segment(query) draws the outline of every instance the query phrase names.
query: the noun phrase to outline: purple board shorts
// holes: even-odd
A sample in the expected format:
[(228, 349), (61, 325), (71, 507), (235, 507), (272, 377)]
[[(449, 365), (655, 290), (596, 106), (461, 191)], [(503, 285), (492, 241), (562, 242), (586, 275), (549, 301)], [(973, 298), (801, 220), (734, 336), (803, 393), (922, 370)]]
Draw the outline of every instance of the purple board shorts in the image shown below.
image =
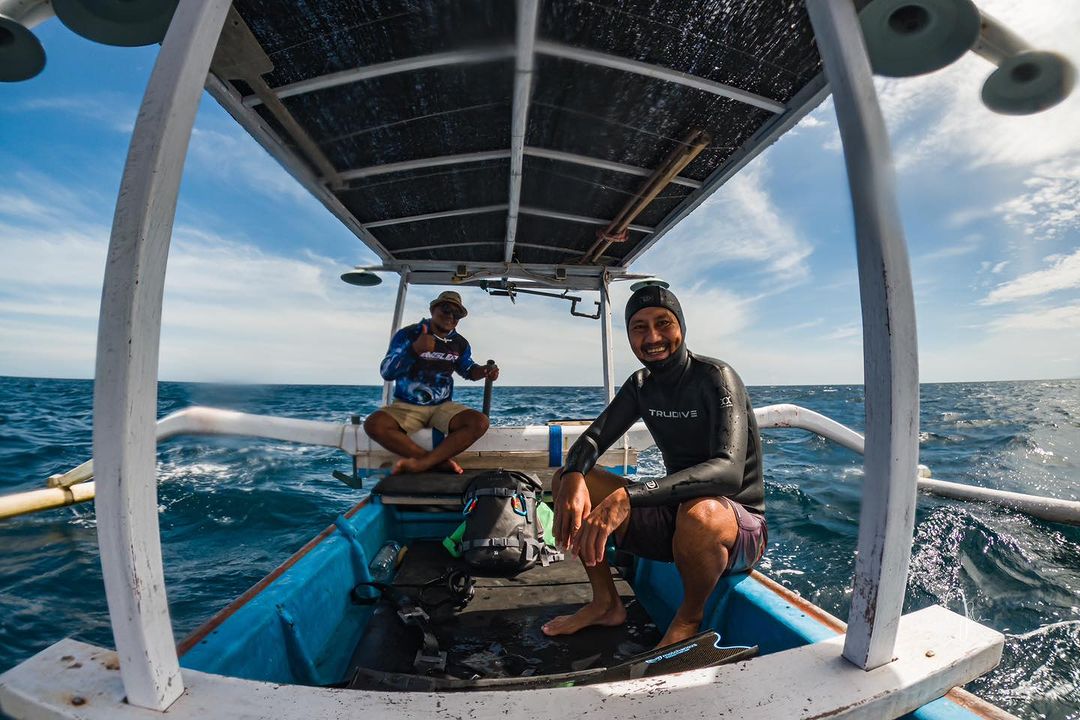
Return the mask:
[[(668, 562), (673, 562), (672, 542), (674, 535), (679, 505), (665, 505), (661, 506), (633, 508), (625, 536), (617, 545), (619, 549), (644, 558)], [(764, 516), (750, 511), (739, 503), (721, 496), (720, 501), (728, 505), (736, 515), (739, 527), (734, 547), (730, 553), (725, 575), (749, 571), (762, 558), (767, 542), (767, 526)]]

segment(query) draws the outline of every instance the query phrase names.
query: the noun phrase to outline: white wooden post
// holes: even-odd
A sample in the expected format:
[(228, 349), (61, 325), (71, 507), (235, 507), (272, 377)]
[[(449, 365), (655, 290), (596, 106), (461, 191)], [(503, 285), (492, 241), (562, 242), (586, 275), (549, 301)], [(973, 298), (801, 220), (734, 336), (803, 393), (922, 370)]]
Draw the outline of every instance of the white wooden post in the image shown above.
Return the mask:
[(844, 152), (854, 212), (863, 324), (866, 433), (863, 484), (853, 593), (843, 656), (867, 671), (891, 661), (906, 589), (915, 512), (919, 417), (918, 357), (914, 303), (907, 251), (894, 192), (894, 178), (887, 134), (877, 99), (861, 30), (852, 0), (807, 0), (807, 7), (833, 95)]
[[(410, 273), (409, 268), (401, 268), (399, 284), (390, 334), (391, 341), (401, 326), (408, 285), (408, 280)], [(394, 381), (384, 381), (382, 400), (383, 407), (391, 403)]]
[(194, 120), (215, 47), (230, 4), (229, 0), (183, 0), (178, 6), (151, 75), (133, 133), (117, 203), (107, 259), (99, 323), (94, 396), (93, 454), (97, 488), (96, 507), (99, 545), (105, 588), (125, 692), (130, 704), (158, 710), (165, 710), (183, 691), (164, 584), (158, 522), (155, 439), (161, 307), (167, 257), (183, 165)]
[(600, 294), (600, 315), (602, 339), (602, 355), (604, 384), (606, 401), (610, 403), (615, 394), (612, 337), (611, 312), (608, 283), (606, 277), (601, 281)]

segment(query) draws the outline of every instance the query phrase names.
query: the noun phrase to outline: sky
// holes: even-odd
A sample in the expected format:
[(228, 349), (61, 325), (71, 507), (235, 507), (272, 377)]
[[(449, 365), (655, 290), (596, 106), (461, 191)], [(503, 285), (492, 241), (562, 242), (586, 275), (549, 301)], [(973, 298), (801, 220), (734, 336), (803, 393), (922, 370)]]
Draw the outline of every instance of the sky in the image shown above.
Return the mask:
[[(946, 69), (922, 77), (876, 81), (892, 144), (899, 205), (908, 245), (914, 283), (922, 382), (943, 382), (1080, 377), (1080, 92), (1038, 116), (1010, 117), (993, 114), (979, 102), (980, 86), (994, 67), (970, 53)], [(159, 374), (161, 380), (262, 383), (379, 384), (378, 364), (387, 347), (397, 282), (392, 274), (377, 288), (355, 288), (338, 280), (343, 270), (378, 259), (251, 140), (207, 94), (203, 96), (184, 171), (166, 280)], [(731, 363), (749, 385), (862, 383), (861, 325), (851, 208), (832, 101), (828, 100), (651, 248), (632, 270), (664, 277), (683, 302), (690, 349)], [(32, 81), (0, 86), (0, 375), (92, 378), (103, 268), (115, 200), (134, 119), (158, 48), (111, 48), (90, 43), (52, 20), (34, 29), (49, 56), (45, 71)], [(569, 316), (565, 302), (521, 295), (516, 304), (464, 287), (469, 316), (459, 325), (479, 361), (495, 358), (507, 385), (601, 385), (600, 323)], [(1059, 51), (1080, 66), (1080, 2), (984, 0), (979, 5), (1038, 48)], [(630, 289), (619, 282), (612, 289), (617, 383), (635, 369), (620, 313)], [(441, 287), (412, 286), (404, 319), (417, 322)]]

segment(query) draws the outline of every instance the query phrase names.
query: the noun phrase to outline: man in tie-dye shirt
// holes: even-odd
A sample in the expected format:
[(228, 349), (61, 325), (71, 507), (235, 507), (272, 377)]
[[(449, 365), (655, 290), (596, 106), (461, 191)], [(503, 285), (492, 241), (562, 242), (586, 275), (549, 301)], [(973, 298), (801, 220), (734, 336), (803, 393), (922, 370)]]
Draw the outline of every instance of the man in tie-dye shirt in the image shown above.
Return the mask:
[[(470, 446), (486, 432), (489, 424), (486, 415), (452, 401), (454, 372), (469, 380), (497, 379), (499, 372), (497, 365), (485, 366), (473, 362), (468, 341), (456, 332), (457, 323), (468, 314), (457, 291), (445, 291), (430, 304), (431, 317), (401, 329), (393, 337), (380, 369), (383, 379), (395, 381), (392, 403), (370, 415), (363, 425), (368, 436), (388, 450), (403, 457), (393, 467), (393, 474), (424, 472), (434, 468), (459, 473), (463, 470), (452, 458)], [(408, 436), (425, 427), (432, 427), (445, 434), (443, 441), (430, 451), (422, 449)]]

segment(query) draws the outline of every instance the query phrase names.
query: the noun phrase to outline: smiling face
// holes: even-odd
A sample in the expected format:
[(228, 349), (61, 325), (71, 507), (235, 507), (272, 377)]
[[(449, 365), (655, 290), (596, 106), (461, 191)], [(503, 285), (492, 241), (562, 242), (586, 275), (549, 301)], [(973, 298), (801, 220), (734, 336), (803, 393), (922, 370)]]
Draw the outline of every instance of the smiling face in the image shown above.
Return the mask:
[(462, 315), (460, 308), (449, 302), (442, 302), (431, 306), (432, 326), (434, 331), (441, 336), (445, 336), (454, 330)]
[(638, 311), (631, 317), (628, 327), (629, 342), (636, 357), (643, 362), (654, 362), (666, 359), (679, 348), (683, 340), (681, 327), (675, 315), (664, 307), (648, 307)]

